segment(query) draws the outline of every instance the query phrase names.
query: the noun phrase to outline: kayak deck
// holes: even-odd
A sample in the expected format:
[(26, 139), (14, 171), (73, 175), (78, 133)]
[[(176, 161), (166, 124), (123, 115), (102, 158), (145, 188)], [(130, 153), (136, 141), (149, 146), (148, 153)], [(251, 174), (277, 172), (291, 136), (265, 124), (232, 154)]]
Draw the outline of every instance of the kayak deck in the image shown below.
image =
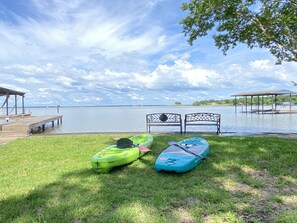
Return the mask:
[(151, 148), (153, 142), (153, 138), (151, 135), (147, 134), (144, 134), (140, 135), (134, 136), (130, 138), (133, 142), (133, 143), (132, 147), (128, 148), (119, 148), (115, 145), (111, 145), (100, 151), (92, 157), (91, 162), (92, 167), (96, 172), (101, 173), (105, 173), (107, 172), (114, 167), (124, 165), (132, 162), (136, 160), (140, 157), (144, 155), (146, 152), (141, 150), (137, 147), (138, 145), (144, 147)]

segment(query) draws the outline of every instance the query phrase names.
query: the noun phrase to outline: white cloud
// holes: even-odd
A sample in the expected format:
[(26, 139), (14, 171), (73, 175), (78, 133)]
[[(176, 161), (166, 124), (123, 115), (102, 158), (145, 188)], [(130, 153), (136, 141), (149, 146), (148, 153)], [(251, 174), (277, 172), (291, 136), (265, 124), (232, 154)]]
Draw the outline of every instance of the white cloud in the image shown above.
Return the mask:
[[(6, 55), (11, 55), (10, 59), (25, 55), (18, 55), (20, 51), (28, 54), (32, 56), (42, 55), (41, 58), (50, 58), (54, 55), (65, 56), (69, 55), (79, 58), (82, 53), (90, 55), (90, 53), (95, 52), (97, 48), (105, 49), (108, 56), (120, 55), (125, 52), (130, 52), (137, 51), (143, 54), (148, 54), (160, 52), (166, 44), (167, 38), (162, 27), (154, 24), (153, 22), (147, 23), (145, 15), (149, 12), (142, 10), (149, 9), (154, 6), (148, 4), (144, 4), (143, 8), (137, 8), (138, 4), (131, 2), (126, 6), (116, 4), (112, 10), (106, 8), (109, 4), (105, 2), (98, 3), (97, 1), (75, 1), (75, 3), (71, 3), (64, 1), (56, 1), (48, 2), (32, 1), (32, 6), (38, 9), (39, 16), (46, 17), (47, 19), (38, 20), (31, 18), (27, 18), (17, 17), (18, 23), (17, 27), (12, 27), (8, 24), (2, 22), (0, 27), (3, 31), (1, 36), (6, 40), (2, 47), (2, 59), (8, 59)], [(119, 8), (124, 6), (125, 8)]]
[(102, 98), (98, 97), (78, 97), (80, 98), (75, 98), (72, 100), (76, 103), (91, 103), (98, 102), (102, 101)]
[(144, 96), (141, 96), (143, 95), (132, 93), (134, 94), (128, 94), (129, 97), (133, 100), (138, 100), (143, 101), (144, 100)]
[(195, 66), (186, 60), (182, 60), (178, 59), (180, 60), (176, 60), (172, 66), (166, 65), (159, 65), (152, 73), (149, 77), (147, 77), (150, 88), (171, 88), (176, 87), (176, 90), (180, 88), (187, 91), (187, 88), (203, 88), (207, 87), (207, 88), (211, 87), (216, 83), (220, 82), (221, 78), (219, 74), (214, 70), (210, 69), (206, 69), (199, 66)]
[(280, 66), (275, 66), (274, 61), (267, 53), (259, 50), (253, 51), (242, 48), (234, 50), (225, 57), (212, 44), (208, 37), (197, 40), (197, 44), (193, 46), (188, 45), (179, 25), (181, 17), (179, 1), (173, 3), (169, 0), (139, 1), (129, 0), (125, 1), (65, 0), (54, 0), (50, 1), (28, 0), (22, 12), (15, 11), (17, 7), (2, 7), (8, 13), (0, 14), (0, 74), (1, 86), (26, 92), (26, 103), (31, 104), (114, 104), (130, 103), (159, 104), (180, 101), (184, 103), (191, 103), (198, 99), (229, 97), (231, 94), (247, 90), (261, 90), (271, 88), (289, 88), (291, 79), (297, 81), (295, 77), (297, 68), (296, 63), (285, 63)]
[(242, 74), (243, 70), (242, 66), (239, 64), (231, 64), (228, 66), (228, 70), (231, 72), (238, 74)]
[(221, 78), (217, 72), (213, 70), (209, 70), (198, 67), (185, 71), (183, 74), (183, 75), (187, 80), (189, 85), (196, 86), (194, 87), (205, 86), (211, 86), (220, 80)]
[(12, 64), (14, 65), (10, 65), (4, 66), (4, 69), (9, 71), (10, 70), (16, 70), (14, 71), (20, 72), (24, 74), (37, 75), (39, 73), (45, 72), (41, 69), (41, 68), (35, 65), (28, 65), (16, 64)]
[(268, 70), (273, 68), (274, 66), (270, 61), (266, 59), (267, 60), (256, 60), (249, 63), (249, 64), (251, 67), (252, 68), (262, 70)]

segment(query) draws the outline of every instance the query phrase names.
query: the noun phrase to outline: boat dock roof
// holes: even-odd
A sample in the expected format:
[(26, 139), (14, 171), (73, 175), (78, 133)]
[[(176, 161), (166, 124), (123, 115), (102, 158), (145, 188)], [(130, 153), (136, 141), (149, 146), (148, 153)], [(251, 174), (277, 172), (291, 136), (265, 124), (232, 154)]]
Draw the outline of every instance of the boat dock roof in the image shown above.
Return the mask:
[(239, 96), (268, 96), (275, 95), (273, 96), (280, 95), (297, 95), (297, 92), (289, 91), (291, 90), (287, 90), (281, 89), (283, 90), (271, 90), (263, 91), (247, 92), (243, 92), (236, 94), (230, 96), (236, 97)]
[(22, 96), (26, 94), (23, 92), (14, 90), (1, 87), (0, 88), (0, 96), (9, 95), (18, 95)]

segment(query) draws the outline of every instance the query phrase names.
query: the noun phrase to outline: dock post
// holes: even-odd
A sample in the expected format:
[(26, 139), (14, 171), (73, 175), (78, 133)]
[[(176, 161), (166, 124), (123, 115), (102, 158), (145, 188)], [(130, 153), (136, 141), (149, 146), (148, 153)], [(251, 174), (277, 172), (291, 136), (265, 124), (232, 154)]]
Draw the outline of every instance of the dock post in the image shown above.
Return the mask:
[(15, 115), (17, 115), (17, 95), (15, 93)]
[(58, 124), (62, 124), (62, 115), (59, 119), (58, 117)]
[(25, 110), (24, 101), (24, 94), (22, 97), (22, 114), (25, 114)]
[(9, 114), (9, 109), (8, 111), (9, 106), (8, 105), (9, 95), (10, 94), (6, 93), (6, 116), (10, 115)]

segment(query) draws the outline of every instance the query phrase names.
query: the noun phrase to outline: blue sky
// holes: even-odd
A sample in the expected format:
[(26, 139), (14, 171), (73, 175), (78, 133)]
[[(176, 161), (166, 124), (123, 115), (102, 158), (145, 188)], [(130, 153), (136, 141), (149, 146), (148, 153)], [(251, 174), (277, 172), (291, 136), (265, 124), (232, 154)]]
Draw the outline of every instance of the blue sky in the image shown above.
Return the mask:
[[(249, 49), (244, 45), (240, 45), (224, 56), (220, 50), (215, 47), (211, 36), (199, 39), (192, 46), (188, 45), (186, 37), (182, 34), (182, 28), (179, 22), (186, 14), (180, 10), (180, 6), (183, 1), (177, 0), (124, 0), (74, 0), (70, 1), (62, 0), (0, 0), (0, 86), (26, 92), (25, 105), (150, 105), (173, 104), (178, 101), (184, 104), (191, 104), (196, 101), (208, 99), (225, 99), (236, 93), (247, 91), (279, 89), (297, 90), (290, 81), (296, 80), (297, 63), (284, 63), (280, 65), (275, 65), (275, 60), (266, 49)], [(1, 97), (0, 102), (5, 99)]]

